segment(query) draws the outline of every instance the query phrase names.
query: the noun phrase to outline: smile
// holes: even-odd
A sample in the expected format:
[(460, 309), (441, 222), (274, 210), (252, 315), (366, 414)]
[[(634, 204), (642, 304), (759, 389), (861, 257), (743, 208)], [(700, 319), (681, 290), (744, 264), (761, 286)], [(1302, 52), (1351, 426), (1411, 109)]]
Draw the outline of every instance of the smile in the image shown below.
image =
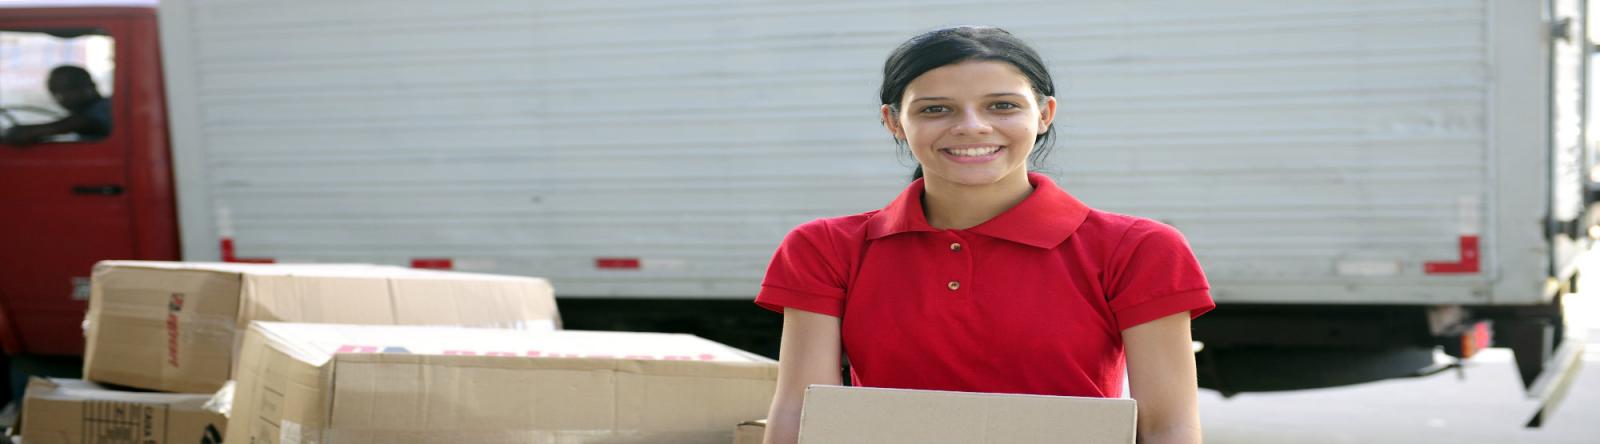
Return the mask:
[(986, 162), (998, 158), (1000, 153), (1006, 148), (1000, 145), (990, 145), (986, 146), (967, 146), (956, 148), (943, 148), (938, 150), (948, 158), (954, 161), (962, 163), (977, 163)]

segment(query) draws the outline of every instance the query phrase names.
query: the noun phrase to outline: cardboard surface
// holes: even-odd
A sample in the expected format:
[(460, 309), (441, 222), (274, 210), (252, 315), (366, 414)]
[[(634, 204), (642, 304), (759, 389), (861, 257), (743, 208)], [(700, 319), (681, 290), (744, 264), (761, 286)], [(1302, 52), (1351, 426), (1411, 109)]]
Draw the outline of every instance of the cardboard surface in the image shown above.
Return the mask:
[(748, 421), (741, 423), (736, 427), (735, 434), (734, 444), (763, 444), (766, 425), (766, 419), (754, 421)]
[(227, 424), (225, 416), (207, 403), (213, 396), (200, 394), (177, 394), (117, 391), (82, 380), (33, 378), (29, 383), (25, 397), (20, 431), (24, 442), (30, 444), (71, 444), (154, 443), (219, 444)]
[(277, 443), (397, 443), (444, 442), (507, 443), (729, 443), (734, 437), (730, 424), (765, 415), (775, 388), (777, 368), (773, 361), (694, 336), (673, 334), (569, 331), (526, 332), (445, 327), (369, 326), (256, 322), (244, 340), (233, 408), (234, 426), (227, 431), (228, 442)]
[(352, 324), (447, 325), (535, 330), (551, 330), (559, 324), (552, 288), (545, 279), (463, 273), (356, 264), (320, 264), (292, 265), (121, 261), (108, 261), (97, 264), (93, 276), (84, 367), (85, 379), (145, 389), (194, 393), (213, 393), (231, 377), (242, 335), (250, 321), (334, 322)]
[(1079, 444), (1133, 444), (1136, 431), (1136, 403), (1130, 399), (1088, 398), (886, 389), (816, 385), (807, 389), (802, 415), (799, 442), (803, 444), (877, 444), (881, 443), (958, 444), (986, 444), (1064, 442)]

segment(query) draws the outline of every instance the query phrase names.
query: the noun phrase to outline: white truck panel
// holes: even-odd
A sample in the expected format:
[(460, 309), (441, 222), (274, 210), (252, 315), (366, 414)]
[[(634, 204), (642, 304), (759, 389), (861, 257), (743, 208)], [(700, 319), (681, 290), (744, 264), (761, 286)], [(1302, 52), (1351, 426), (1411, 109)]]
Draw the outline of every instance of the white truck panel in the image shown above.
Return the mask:
[[(1569, 156), (1552, 156), (1550, 133), (1569, 134), (1571, 124), (1550, 125), (1549, 48), (1541, 0), (1048, 2), (777, 2), (295, 1), (269, 3), (177, 0), (161, 3), (185, 257), (214, 260), (222, 233), (236, 239), (240, 255), (288, 260), (405, 263), (412, 258), (454, 258), (460, 268), (548, 277), (562, 296), (752, 298), (774, 247), (791, 227), (811, 219), (872, 210), (888, 202), (906, 182), (910, 164), (878, 124), (876, 94), (883, 59), (896, 44), (919, 32), (950, 24), (982, 23), (1006, 27), (1043, 51), (1059, 87), (1058, 145), (1042, 169), (1094, 207), (1159, 219), (1182, 229), (1201, 258), (1219, 302), (1318, 303), (1530, 303), (1541, 299), (1553, 251), (1542, 231), (1553, 197), (1551, 170), (1568, 174)], [(1427, 275), (1423, 263), (1459, 259), (1461, 235), (1482, 236), (1482, 273)], [(640, 270), (597, 270), (595, 259), (642, 258)]]

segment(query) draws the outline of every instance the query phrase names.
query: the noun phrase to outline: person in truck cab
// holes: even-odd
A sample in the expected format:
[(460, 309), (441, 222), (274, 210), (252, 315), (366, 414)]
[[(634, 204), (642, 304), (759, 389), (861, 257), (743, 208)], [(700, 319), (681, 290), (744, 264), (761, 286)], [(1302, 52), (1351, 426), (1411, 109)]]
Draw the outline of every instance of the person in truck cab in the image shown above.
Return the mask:
[(33, 145), (53, 136), (73, 134), (84, 140), (92, 140), (106, 137), (111, 132), (111, 99), (100, 94), (94, 81), (87, 70), (77, 66), (63, 65), (51, 70), (46, 85), (55, 101), (68, 112), (67, 116), (50, 123), (13, 126), (0, 135), (0, 142), (18, 146)]
[(884, 208), (860, 214), (814, 220), (796, 227), (779, 245), (754, 302), (784, 315), (777, 386), (766, 430), (767, 444), (795, 443), (805, 390), (811, 384), (841, 384), (841, 354), (847, 355), (854, 385), (867, 387), (1115, 398), (1122, 396), (1125, 369), (1128, 389), (1137, 403), (1137, 440), (1151, 444), (1197, 444), (1201, 440), (1195, 364), (1189, 327), (1191, 319), (1215, 307), (1199, 264), (1183, 236), (1174, 228), (1152, 220), (1089, 208), (1045, 175), (1029, 171), (1049, 148), (1057, 106), (1053, 82), (1038, 54), (1018, 38), (1000, 28), (963, 26), (932, 31), (913, 38), (892, 52), (884, 65), (880, 113), (884, 126), (902, 149), (908, 149), (919, 165), (912, 183)]

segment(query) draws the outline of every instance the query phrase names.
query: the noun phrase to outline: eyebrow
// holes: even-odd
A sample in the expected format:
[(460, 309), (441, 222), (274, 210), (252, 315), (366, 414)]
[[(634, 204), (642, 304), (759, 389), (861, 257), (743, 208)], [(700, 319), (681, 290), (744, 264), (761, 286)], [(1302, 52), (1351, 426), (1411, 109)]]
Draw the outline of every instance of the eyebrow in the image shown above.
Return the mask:
[[(1021, 94), (1008, 92), (1001, 92), (997, 93), (986, 94), (984, 97), (1015, 96), (1026, 97)], [(912, 103), (919, 101), (932, 100), (949, 100), (948, 97), (935, 96), (933, 97), (925, 97), (914, 99)]]

